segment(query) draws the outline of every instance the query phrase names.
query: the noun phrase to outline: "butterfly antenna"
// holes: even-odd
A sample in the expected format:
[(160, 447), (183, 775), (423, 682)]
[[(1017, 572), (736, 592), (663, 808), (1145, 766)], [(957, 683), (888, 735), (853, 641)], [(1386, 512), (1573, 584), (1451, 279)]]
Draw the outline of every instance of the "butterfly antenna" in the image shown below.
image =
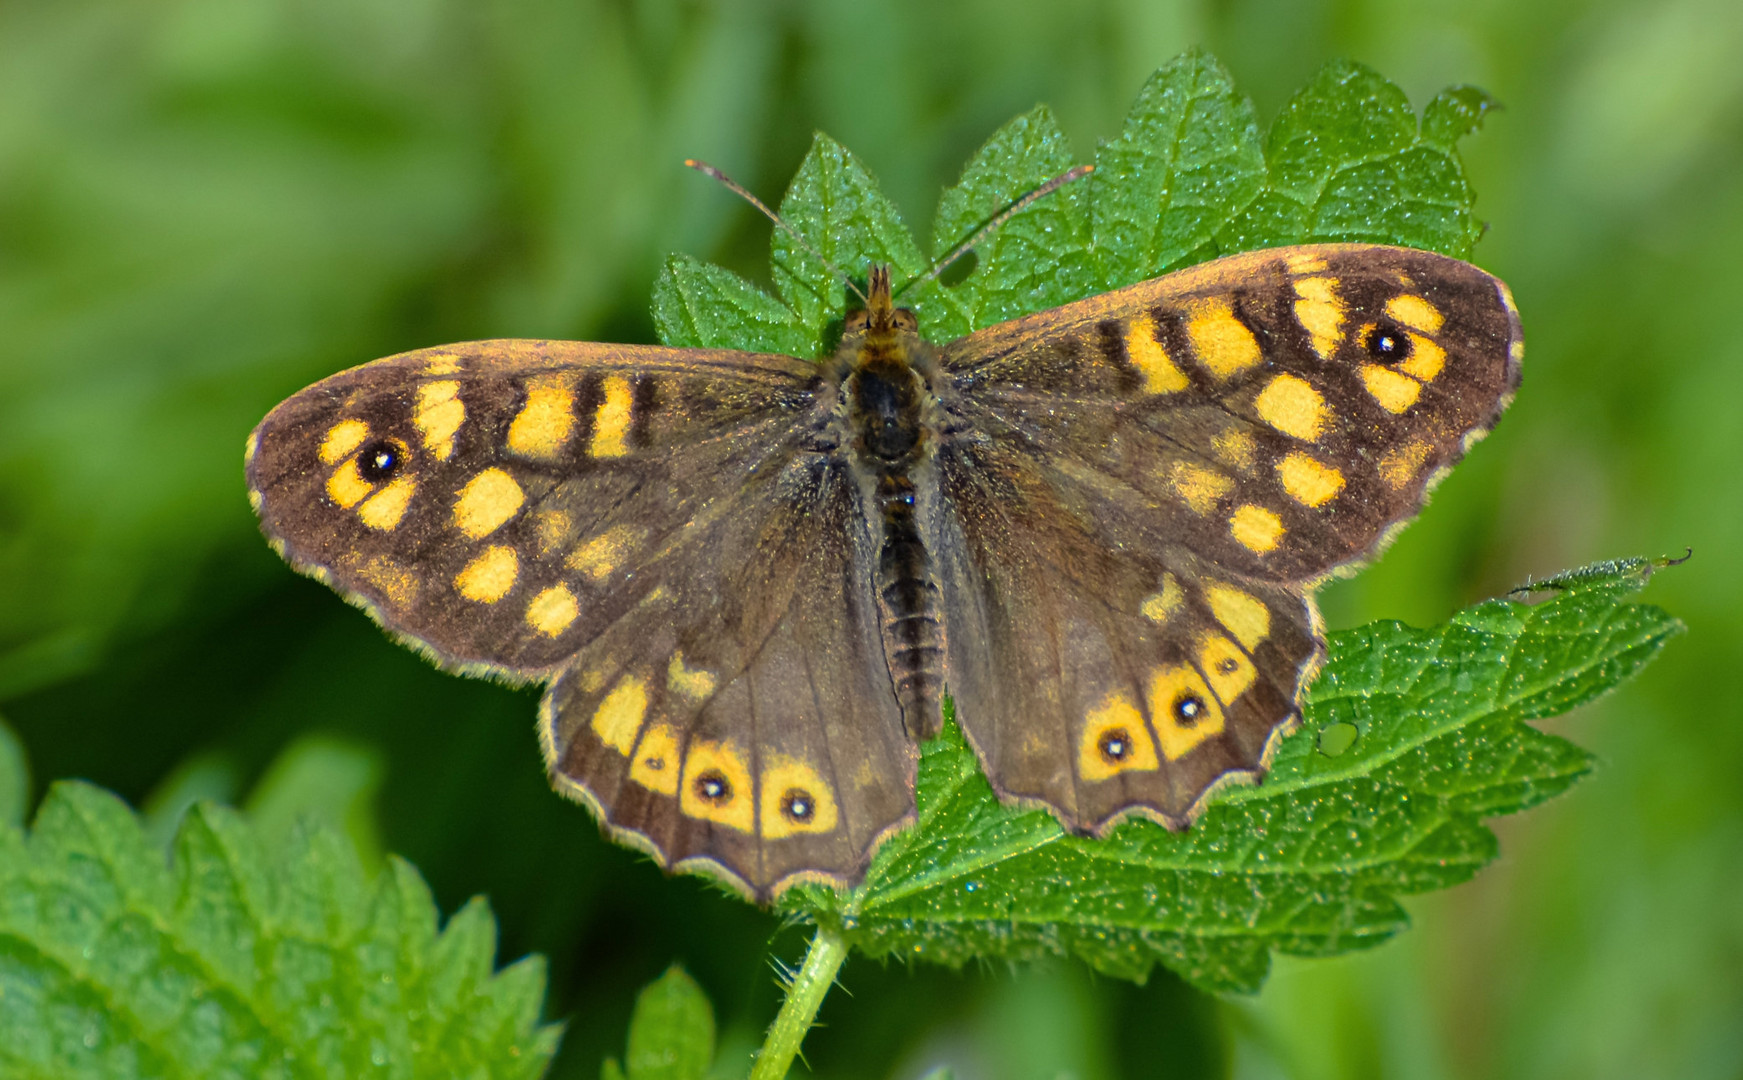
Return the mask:
[(1094, 171), (1095, 165), (1085, 164), (1076, 167), (1051, 179), (1023, 196), (988, 221), (967, 239), (945, 256), (937, 261), (927, 273), (910, 281), (897, 290), (898, 295), (911, 287), (934, 279), (1015, 215), (1063, 186), (1081, 179)]
[(821, 262), (827, 268), (845, 282), (848, 288), (869, 308), (870, 304), (865, 294), (843, 270), (825, 256), (755, 195), (718, 169), (704, 162), (694, 159), (685, 159), (684, 164), (712, 178), (750, 203), (793, 239), (797, 244)]

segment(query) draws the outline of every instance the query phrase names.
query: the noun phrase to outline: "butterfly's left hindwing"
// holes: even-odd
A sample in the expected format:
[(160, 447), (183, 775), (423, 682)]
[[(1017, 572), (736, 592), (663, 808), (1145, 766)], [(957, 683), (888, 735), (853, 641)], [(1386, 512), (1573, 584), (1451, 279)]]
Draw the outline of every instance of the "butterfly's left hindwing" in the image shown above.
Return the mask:
[(785, 882), (808, 876), (844, 881), (864, 865), (875, 839), (911, 815), (915, 750), (904, 738), (869, 610), (863, 535), (856, 546), (842, 466), (810, 446), (818, 425), (818, 366), (792, 358), (735, 352), (497, 340), (408, 353), (344, 372), (299, 393), (271, 412), (250, 439), (247, 479), (265, 530), (289, 561), (357, 600), (389, 628), (451, 667), (550, 682), (541, 717), (547, 760), (559, 788), (592, 805), (614, 833), (652, 851), (664, 865), (700, 864), (764, 900)]

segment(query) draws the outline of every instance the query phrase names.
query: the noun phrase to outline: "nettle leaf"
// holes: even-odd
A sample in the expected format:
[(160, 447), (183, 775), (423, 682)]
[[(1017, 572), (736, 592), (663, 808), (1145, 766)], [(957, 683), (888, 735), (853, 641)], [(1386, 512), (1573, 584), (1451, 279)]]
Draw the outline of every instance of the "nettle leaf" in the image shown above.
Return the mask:
[[(1637, 671), (1681, 626), (1658, 609), (1627, 602), (1651, 569), (1641, 561), (1604, 566), (1553, 582), (1554, 598), (1534, 608), (1516, 599), (1482, 603), (1431, 631), (1384, 623), (1332, 636), (1330, 661), (1309, 692), (1304, 729), (1285, 741), (1263, 786), (1224, 792), (1189, 833), (1175, 836), (1146, 821), (1130, 821), (1100, 841), (1066, 835), (1046, 812), (1007, 809), (996, 800), (954, 724), (922, 751), (918, 823), (880, 848), (862, 887), (846, 895), (816, 885), (790, 889), (781, 905), (790, 914), (837, 930), (863, 951), (957, 964), (972, 958), (1070, 953), (1111, 974), (1141, 979), (1160, 962), (1210, 990), (1249, 990), (1263, 981), (1272, 952), (1325, 955), (1378, 943), (1406, 924), (1399, 896), (1464, 881), (1495, 856), (1495, 838), (1480, 819), (1525, 808), (1566, 789), (1592, 765), (1583, 750), (1522, 723), (1585, 702)], [(1227, 253), (1310, 241), (1364, 241), (1406, 245), (1468, 258), (1480, 231), (1456, 146), (1495, 103), (1478, 89), (1452, 88), (1431, 101), (1420, 121), (1401, 89), (1359, 64), (1331, 63), (1285, 106), (1261, 141), (1252, 108), (1214, 58), (1194, 51), (1166, 65), (1145, 85), (1118, 136), (1100, 148), (1094, 176), (1033, 203), (980, 243), (970, 273), (917, 284), (902, 301), (918, 311), (923, 334), (938, 341)], [(898, 283), (923, 271), (919, 249), (864, 167), (838, 145), (819, 135), (781, 207), (790, 224), (829, 259), (855, 275), (871, 260), (894, 263)], [(932, 232), (945, 251), (1072, 163), (1052, 115), (1039, 108), (1002, 127), (974, 156), (941, 203)], [(782, 323), (776, 302), (698, 264), (672, 264), (670, 293), (703, 296), (688, 280), (723, 281), (724, 312), (659, 319), (667, 340), (765, 348), (758, 318)], [(773, 273), (785, 307), (819, 349), (849, 300), (841, 281), (777, 230)]]
[[(1431, 630), (1385, 622), (1331, 635), (1329, 660), (1308, 694), (1302, 730), (1284, 740), (1264, 784), (1224, 791), (1190, 830), (1176, 835), (1146, 820), (1128, 820), (1103, 841), (1066, 834), (1045, 811), (1016, 811), (1000, 805), (953, 722), (923, 750), (918, 789), (920, 822), (879, 848), (863, 886), (845, 895), (817, 885), (795, 888), (783, 900), (787, 912), (831, 926), (865, 953), (957, 965), (973, 959), (1072, 954), (1110, 975), (1142, 980), (1159, 963), (1208, 991), (1252, 991), (1264, 980), (1271, 952), (1328, 956), (1382, 942), (1408, 923), (1399, 897), (1466, 881), (1497, 854), (1496, 839), (1480, 818), (1522, 810), (1567, 789), (1593, 766), (1590, 754), (1524, 723), (1589, 702), (1639, 671), (1682, 626), (1659, 608), (1629, 601), (1654, 570), (1645, 559), (1595, 566), (1536, 586), (1551, 596), (1535, 606), (1515, 597), (1481, 602)], [(1356, 735), (1334, 754), (1321, 745), (1322, 733), (1348, 728)]]
[(49, 791), (30, 831), (0, 826), (0, 1075), (26, 1077), (166, 1075), (194, 1077), (537, 1077), (557, 1047), (558, 1030), (538, 1023), (545, 979), (542, 959), (528, 958), (492, 974), (496, 924), (481, 900), (468, 903), (442, 930), (429, 889), (411, 866), (397, 858), (371, 883), (348, 842), (326, 828), (297, 828), (283, 844), (267, 845), (242, 815), (204, 803), (187, 813), (174, 841), (173, 862), (146, 837), (135, 814), (113, 796), (86, 784), (62, 781)]
[[(891, 264), (898, 283), (927, 270), (927, 263), (892, 202), (880, 192), (869, 171), (849, 151), (819, 132), (779, 206), (780, 216), (825, 258), (850, 275), (862, 276), (870, 262)], [(797, 244), (784, 230), (775, 229), (771, 237), (771, 266), (776, 289), (805, 325), (819, 328), (842, 315), (846, 286), (831, 268)]]
[[(977, 245), (972, 257), (972, 272), (955, 287), (934, 286), (902, 299), (915, 309), (929, 337), (945, 341), (992, 324), (1044, 309), (1088, 293), (1093, 273), (1088, 228), (1088, 186), (1082, 181), (1069, 185), (1017, 212)], [(933, 226), (935, 257), (940, 258), (1030, 192), (1074, 167), (1069, 145), (1050, 111), (1043, 105), (1006, 123), (970, 159), (956, 185), (943, 192)]]
[(639, 993), (631, 1020), (625, 1058), (622, 1064), (608, 1058), (602, 1067), (603, 1080), (699, 1080), (706, 1075), (714, 1058), (716, 1029), (712, 1008), (701, 987), (680, 967), (675, 965)]
[(687, 348), (727, 348), (802, 356), (814, 355), (817, 348), (816, 331), (802, 323), (792, 309), (730, 271), (681, 254), (669, 256), (653, 288), (652, 311), (658, 337), (669, 346)]
[(1403, 91), (1369, 68), (1345, 60), (1328, 65), (1282, 109), (1266, 137), (1267, 182), (1258, 197), (1219, 232), (1218, 243), (1224, 253), (1306, 242), (1371, 242), (1400, 244), (1469, 259), (1482, 229), (1471, 209), (1474, 198), (1453, 145), (1458, 135), (1473, 130), (1487, 106), (1476, 99), (1481, 92), (1463, 88), (1443, 94), (1430, 109), (1427, 126), (1420, 124)]
[[(1261, 248), (1311, 242), (1379, 242), (1420, 248), (1469, 259), (1482, 230), (1455, 143), (1476, 128), (1496, 102), (1475, 87), (1452, 87), (1431, 101), (1420, 120), (1402, 90), (1365, 66), (1332, 62), (1285, 106), (1261, 141), (1253, 109), (1215, 58), (1194, 50), (1162, 67), (1143, 87), (1119, 134), (1099, 148), (1093, 176), (1049, 194), (1003, 223), (971, 256), (973, 272), (956, 284), (919, 282), (899, 298), (919, 315), (922, 334), (935, 342), (1224, 255)], [(815, 357), (828, 345), (828, 325), (857, 303), (839, 277), (777, 228), (770, 237), (777, 300), (729, 272), (681, 256), (669, 261), (655, 289), (654, 314), (662, 341), (679, 346), (740, 348)], [(780, 206), (781, 215), (825, 257), (857, 280), (873, 261), (893, 264), (898, 285), (929, 270), (917, 244), (866, 168), (840, 145), (819, 133)], [(1023, 196), (1072, 167), (1072, 154), (1049, 110), (1038, 108), (1007, 123), (970, 159), (958, 184), (945, 192), (933, 225), (938, 257)]]
[(1120, 287), (1223, 254), (1214, 242), (1220, 230), (1259, 195), (1265, 184), (1266, 166), (1252, 104), (1237, 93), (1227, 73), (1215, 59), (1194, 50), (1163, 67), (1144, 85), (1118, 137), (1100, 147), (1091, 183), (1094, 240), (1102, 290)]

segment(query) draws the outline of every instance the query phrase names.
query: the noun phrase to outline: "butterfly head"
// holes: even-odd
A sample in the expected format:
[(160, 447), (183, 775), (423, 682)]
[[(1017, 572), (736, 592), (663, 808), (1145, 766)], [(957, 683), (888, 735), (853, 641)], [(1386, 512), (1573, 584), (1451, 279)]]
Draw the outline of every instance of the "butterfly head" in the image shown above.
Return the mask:
[(904, 335), (917, 335), (918, 323), (912, 310), (894, 307), (889, 266), (873, 264), (868, 272), (865, 308), (850, 310), (844, 322), (844, 344), (850, 341), (876, 346), (894, 343)]

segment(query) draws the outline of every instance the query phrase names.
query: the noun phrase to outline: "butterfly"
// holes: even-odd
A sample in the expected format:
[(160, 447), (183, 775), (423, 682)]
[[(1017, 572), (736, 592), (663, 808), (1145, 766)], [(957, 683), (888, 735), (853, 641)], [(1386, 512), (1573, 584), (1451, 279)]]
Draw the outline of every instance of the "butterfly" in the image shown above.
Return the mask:
[(1519, 384), (1523, 339), (1507, 286), (1473, 265), (1421, 250), (1332, 243), (1237, 254), (932, 345), (876, 266), (831, 358), (544, 340), (488, 340), (403, 353), (328, 377), (276, 406), (247, 440), (248, 491), (268, 539), (294, 567), (329, 584), (447, 669), (545, 684), (538, 729), (554, 786), (590, 807), (609, 833), (672, 868), (707, 871), (764, 903), (798, 880), (854, 885), (880, 839), (914, 821), (918, 745), (940, 731), (944, 695), (1000, 798), (1049, 810), (1069, 830), (1098, 836), (1131, 814), (1186, 829), (1219, 784), (1259, 778), (1279, 741), (1299, 723), (1302, 692), (1325, 652), (1313, 587), (1377, 552), (1420, 508), (1430, 487), (1496, 422)]

